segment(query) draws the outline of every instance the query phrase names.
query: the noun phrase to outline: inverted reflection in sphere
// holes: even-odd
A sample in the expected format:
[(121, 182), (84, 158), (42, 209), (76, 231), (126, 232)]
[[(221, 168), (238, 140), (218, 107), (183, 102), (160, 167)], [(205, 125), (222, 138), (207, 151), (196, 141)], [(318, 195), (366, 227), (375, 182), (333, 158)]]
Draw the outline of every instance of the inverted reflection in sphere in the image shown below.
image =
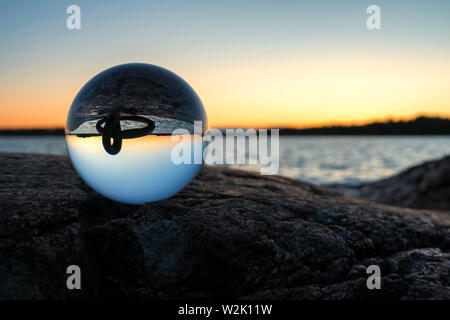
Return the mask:
[[(79, 92), (72, 103), (67, 120), (66, 139), (71, 160), (78, 173), (87, 184), (105, 197), (125, 203), (136, 204), (168, 198), (182, 189), (193, 179), (200, 169), (201, 164), (174, 164), (171, 159), (172, 148), (181, 141), (172, 141), (171, 135), (174, 130), (181, 128), (194, 135), (194, 121), (202, 121), (203, 126), (202, 131), (206, 130), (207, 122), (205, 111), (199, 98), (191, 87), (182, 79), (172, 72), (160, 67), (148, 64), (135, 63), (121, 65), (105, 70), (90, 80)], [(193, 148), (193, 143), (187, 147)]]

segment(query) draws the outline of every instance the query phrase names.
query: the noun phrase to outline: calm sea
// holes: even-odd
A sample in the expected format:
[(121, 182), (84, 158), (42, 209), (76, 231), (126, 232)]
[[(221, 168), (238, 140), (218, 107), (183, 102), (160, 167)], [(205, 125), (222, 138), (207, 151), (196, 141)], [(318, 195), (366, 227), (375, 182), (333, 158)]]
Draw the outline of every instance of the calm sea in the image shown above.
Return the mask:
[[(306, 137), (290, 136), (282, 136), (280, 140), (280, 167), (279, 174), (320, 184), (337, 183), (355, 183), (378, 180), (395, 174), (411, 166), (419, 164), (425, 161), (436, 159), (450, 154), (450, 136), (310, 136)], [(64, 137), (58, 136), (0, 136), (0, 152), (38, 153), (64, 155), (67, 151)], [(258, 170), (256, 166), (234, 165), (233, 167), (250, 170)]]

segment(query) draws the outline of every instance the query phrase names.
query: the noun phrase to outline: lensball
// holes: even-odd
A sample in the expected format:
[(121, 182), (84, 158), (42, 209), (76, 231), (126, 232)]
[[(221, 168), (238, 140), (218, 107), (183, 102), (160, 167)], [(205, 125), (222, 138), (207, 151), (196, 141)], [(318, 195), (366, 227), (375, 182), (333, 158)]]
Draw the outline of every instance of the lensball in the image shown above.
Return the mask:
[[(203, 106), (198, 96), (188, 83), (172, 72), (159, 66), (140, 63), (131, 63), (113, 67), (100, 73), (87, 82), (75, 97), (68, 114), (66, 129), (66, 141), (71, 160), (77, 172), (86, 183), (100, 194), (112, 200), (130, 204), (140, 204), (169, 198), (184, 188), (196, 175), (203, 164), (193, 161), (186, 163), (174, 163), (172, 156), (173, 148), (182, 141), (187, 141), (187, 148), (194, 148), (194, 143), (190, 143), (188, 139), (173, 139), (173, 130), (178, 129), (193, 137), (199, 134), (198, 130), (194, 130), (194, 124), (201, 124), (200, 135), (207, 129), (207, 117)], [(194, 157), (194, 149), (189, 156)]]

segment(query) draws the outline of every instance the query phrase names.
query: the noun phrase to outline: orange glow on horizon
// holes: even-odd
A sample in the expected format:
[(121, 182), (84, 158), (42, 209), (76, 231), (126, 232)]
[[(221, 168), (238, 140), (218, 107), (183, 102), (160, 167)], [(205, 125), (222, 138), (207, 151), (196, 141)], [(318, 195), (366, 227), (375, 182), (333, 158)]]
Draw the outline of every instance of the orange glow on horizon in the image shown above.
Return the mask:
[(434, 117), (446, 119), (450, 119), (450, 114), (437, 114), (419, 113), (414, 115), (401, 117), (388, 116), (381, 118), (376, 118), (358, 121), (340, 121), (322, 122), (307, 124), (285, 123), (281, 123), (270, 125), (266, 125), (256, 124), (248, 126), (242, 126), (230, 124), (230, 125), (213, 126), (210, 128), (282, 128), (303, 129), (324, 127), (339, 126), (361, 126), (377, 122), (384, 123), (391, 121), (397, 122), (400, 121), (411, 121), (419, 117)]
[[(410, 121), (422, 116), (427, 117), (436, 117), (450, 120), (450, 115), (442, 114), (432, 114), (420, 113), (413, 116), (397, 117), (388, 116), (383, 118), (377, 118), (360, 121), (325, 122), (321, 123), (316, 123), (305, 125), (293, 123), (275, 123), (271, 125), (263, 124), (259, 124), (247, 125), (249, 124), (242, 125), (235, 123), (216, 125), (209, 126), (209, 129), (214, 128), (222, 129), (229, 128), (262, 128), (283, 128), (302, 129), (337, 126), (361, 126), (377, 122), (384, 123), (391, 121), (397, 122), (398, 121)], [(0, 130), (40, 130), (38, 129), (49, 130), (64, 129), (64, 124), (51, 124), (36, 126), (32, 124), (28, 126), (21, 125), (15, 126), (10, 126), (1, 127)]]
[[(276, 127), (304, 128), (337, 125), (363, 125), (375, 121), (410, 120), (419, 115), (450, 117), (450, 59), (446, 57), (402, 56), (390, 55), (320, 56), (268, 61), (250, 61), (217, 65), (208, 65), (200, 69), (190, 65), (168, 66), (190, 84), (201, 98), (206, 109), (210, 128), (243, 127), (265, 128)], [(69, 108), (76, 94), (87, 80), (96, 73), (86, 75), (81, 71), (68, 78), (60, 75), (57, 70), (50, 74), (38, 74), (5, 78), (0, 78), (0, 129), (30, 129), (39, 128), (48, 129), (64, 127)]]

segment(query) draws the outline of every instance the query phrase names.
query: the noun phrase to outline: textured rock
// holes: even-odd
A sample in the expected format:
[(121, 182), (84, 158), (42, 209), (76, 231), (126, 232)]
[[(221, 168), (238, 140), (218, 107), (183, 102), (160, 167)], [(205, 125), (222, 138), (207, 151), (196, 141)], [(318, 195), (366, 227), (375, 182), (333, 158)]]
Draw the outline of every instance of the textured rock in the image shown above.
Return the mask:
[(450, 211), (450, 155), (440, 160), (432, 161), (410, 168), (399, 174), (387, 179), (354, 187), (348, 186), (338, 186), (339, 189), (365, 199), (386, 204), (412, 208)]
[[(137, 206), (122, 205), (103, 198), (86, 186), (73, 170), (67, 158), (55, 156), (0, 154), (0, 298), (69, 299), (114, 296), (149, 298), (195, 298), (230, 297), (234, 298), (333, 299), (391, 298), (398, 299), (450, 299), (449, 273), (450, 257), (449, 215), (432, 211), (404, 209), (366, 202), (331, 189), (276, 176), (264, 176), (230, 169), (205, 168), (187, 188), (169, 200)], [(66, 290), (66, 267), (71, 264), (80, 265), (82, 272), (82, 290)], [(378, 264), (382, 271), (382, 290), (368, 290), (366, 286), (366, 266)]]

